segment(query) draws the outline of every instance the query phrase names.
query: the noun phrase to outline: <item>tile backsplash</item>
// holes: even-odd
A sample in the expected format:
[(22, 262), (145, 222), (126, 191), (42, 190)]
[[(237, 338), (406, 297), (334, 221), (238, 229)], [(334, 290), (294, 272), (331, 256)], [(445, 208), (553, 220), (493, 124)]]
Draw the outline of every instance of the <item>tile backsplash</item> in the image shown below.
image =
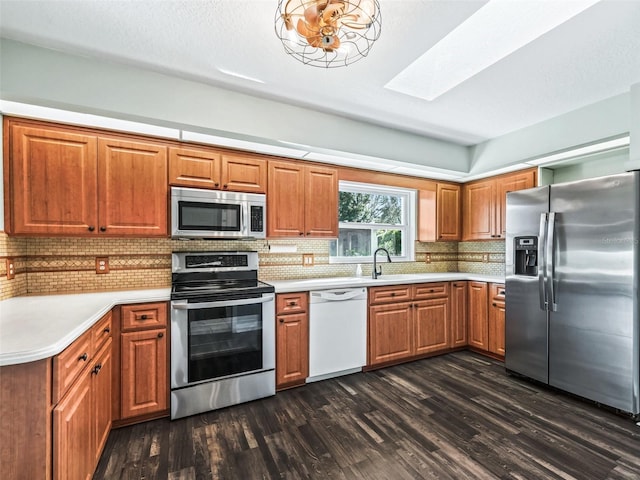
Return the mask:
[[(0, 300), (15, 296), (130, 289), (170, 287), (171, 278), (171, 251), (254, 250), (260, 253), (260, 278), (266, 281), (288, 279), (355, 275), (357, 262), (349, 264), (329, 264), (329, 240), (260, 240), (252, 241), (200, 240), (188, 241), (159, 239), (16, 238), (0, 232)], [(462, 272), (504, 275), (504, 241), (466, 242), (416, 243), (416, 262), (381, 263), (384, 272), (388, 274), (407, 273)], [(109, 274), (96, 274), (96, 257), (108, 257)], [(271, 253), (269, 245), (287, 245), (295, 247), (296, 253)], [(11, 258), (16, 266), (16, 277), (8, 281), (6, 274), (6, 258)], [(302, 266), (302, 254), (313, 254), (313, 266)], [(371, 264), (362, 264), (363, 275), (371, 275)]]

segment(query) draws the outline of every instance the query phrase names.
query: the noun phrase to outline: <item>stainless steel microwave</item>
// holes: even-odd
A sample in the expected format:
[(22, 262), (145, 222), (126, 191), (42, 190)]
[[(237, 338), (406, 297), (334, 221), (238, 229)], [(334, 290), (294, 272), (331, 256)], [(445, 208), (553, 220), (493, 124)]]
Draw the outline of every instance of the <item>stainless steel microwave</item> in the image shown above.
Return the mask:
[(266, 238), (266, 195), (179, 187), (171, 187), (171, 238)]

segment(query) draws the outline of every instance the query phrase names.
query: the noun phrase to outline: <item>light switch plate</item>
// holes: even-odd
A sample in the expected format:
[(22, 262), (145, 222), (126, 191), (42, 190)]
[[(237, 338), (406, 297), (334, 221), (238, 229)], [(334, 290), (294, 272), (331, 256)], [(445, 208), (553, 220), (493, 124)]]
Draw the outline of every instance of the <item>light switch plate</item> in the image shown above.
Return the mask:
[(302, 256), (303, 262), (303, 266), (309, 267), (314, 265), (314, 254), (303, 254)]
[(105, 274), (109, 273), (109, 261), (108, 257), (96, 257), (96, 264), (95, 262), (96, 270), (96, 274)]

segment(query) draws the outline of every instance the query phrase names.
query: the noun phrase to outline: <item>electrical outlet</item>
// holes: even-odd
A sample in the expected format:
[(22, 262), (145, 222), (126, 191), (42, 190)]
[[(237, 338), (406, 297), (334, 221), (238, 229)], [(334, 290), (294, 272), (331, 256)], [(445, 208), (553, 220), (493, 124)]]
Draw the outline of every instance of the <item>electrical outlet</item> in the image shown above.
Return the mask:
[(432, 262), (431, 253), (427, 253), (426, 256), (425, 262), (428, 264), (430, 264)]
[(96, 274), (105, 274), (109, 273), (109, 261), (108, 257), (96, 257)]
[(303, 266), (313, 266), (314, 264), (314, 254), (303, 254), (302, 257), (303, 262)]
[(14, 279), (15, 277), (15, 263), (13, 258), (6, 258), (6, 275), (8, 280)]

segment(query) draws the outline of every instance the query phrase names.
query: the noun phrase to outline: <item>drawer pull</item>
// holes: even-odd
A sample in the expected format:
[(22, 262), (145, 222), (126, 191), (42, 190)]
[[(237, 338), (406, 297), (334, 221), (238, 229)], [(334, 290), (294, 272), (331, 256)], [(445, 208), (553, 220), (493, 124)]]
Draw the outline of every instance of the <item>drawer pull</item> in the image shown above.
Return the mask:
[(94, 368), (92, 372), (92, 373), (96, 375), (98, 374), (102, 367), (102, 365), (101, 364), (97, 364)]
[(106, 327), (105, 329), (104, 327), (103, 333), (107, 333), (106, 334), (110, 333), (111, 329), (110, 331), (110, 327)]
[(145, 314), (144, 314), (140, 316), (140, 319), (143, 320), (147, 320), (148, 318), (149, 317)]
[(436, 291), (434, 289), (430, 289), (429, 292), (429, 293), (433, 293)]
[(157, 337), (159, 338), (163, 338), (164, 334), (165, 333), (159, 332), (161, 333), (158, 333)]
[(286, 304), (289, 306), (296, 306), (297, 302), (295, 301), (290, 301)]
[(396, 294), (395, 292), (391, 292), (391, 294), (389, 294), (393, 297), (397, 295)]
[(505, 295), (505, 290), (499, 290), (498, 293), (500, 295)]
[(284, 323), (284, 318), (279, 318), (279, 322), (282, 323)]
[(493, 308), (494, 307), (497, 307), (497, 304), (496, 303), (492, 303)]
[(88, 357), (87, 353), (86, 352), (84, 353), (79, 358), (78, 356), (78, 361), (87, 361)]

